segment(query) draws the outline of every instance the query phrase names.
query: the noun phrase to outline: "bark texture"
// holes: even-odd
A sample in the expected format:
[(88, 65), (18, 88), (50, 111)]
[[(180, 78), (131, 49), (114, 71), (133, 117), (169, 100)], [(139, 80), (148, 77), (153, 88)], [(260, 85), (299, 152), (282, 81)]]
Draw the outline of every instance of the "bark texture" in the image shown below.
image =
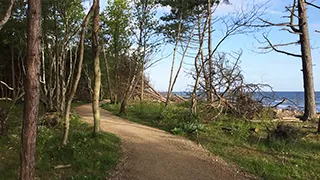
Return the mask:
[(303, 76), (304, 90), (305, 106), (305, 110), (303, 118), (303, 120), (308, 120), (316, 117), (316, 109), (315, 98), (314, 89), (313, 70), (310, 41), (309, 35), (306, 4), (303, 0), (298, 0), (298, 8), (299, 24), (299, 28), (301, 32), (300, 35), (301, 50), (302, 60), (302, 66)]
[(93, 19), (92, 46), (92, 50), (94, 57), (94, 78), (95, 76), (94, 83), (94, 90), (93, 101), (93, 105), (94, 127), (94, 133), (96, 133), (100, 131), (100, 118), (99, 101), (100, 97), (101, 79), (100, 63), (99, 54), (99, 43), (98, 39), (99, 33), (99, 26), (100, 28), (99, 21), (99, 8), (100, 10), (99, 4), (99, 0), (94, 0), (94, 15)]
[(41, 0), (33, 0), (29, 1), (28, 8), (28, 18), (27, 51), (27, 63), (25, 86), (25, 95), (24, 112), (22, 128), (21, 143), (21, 151), (20, 158), (21, 162), (20, 167), (20, 180), (31, 180), (35, 178), (35, 161), (36, 145), (37, 127), (38, 111), (40, 94), (39, 89), (39, 81), (41, 57), (41, 36)]

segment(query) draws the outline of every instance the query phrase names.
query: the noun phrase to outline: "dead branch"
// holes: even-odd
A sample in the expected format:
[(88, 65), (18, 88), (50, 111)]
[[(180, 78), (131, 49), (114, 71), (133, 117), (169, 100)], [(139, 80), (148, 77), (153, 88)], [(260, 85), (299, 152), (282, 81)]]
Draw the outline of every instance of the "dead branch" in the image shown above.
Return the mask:
[(298, 27), (298, 24), (282, 23), (273, 23), (268, 21), (261, 18), (258, 19), (264, 23), (266, 24), (262, 25), (252, 25), (250, 26), (257, 27), (271, 27), (275, 26), (280, 27), (286, 26), (284, 27), (289, 27), (293, 26), (294, 27)]
[(319, 9), (320, 9), (320, 6), (314, 4), (309, 2), (305, 1), (306, 4), (316, 8)]
[(279, 53), (280, 53), (290, 56), (301, 58), (302, 56), (301, 55), (288, 52), (277, 49), (265, 35), (263, 35), (264, 38), (268, 43), (270, 47), (270, 48)]
[(276, 107), (282, 104), (286, 101), (286, 98), (283, 98), (282, 101), (273, 106), (273, 108), (278, 108)]
[(11, 87), (6, 83), (2, 81), (0, 81), (0, 83), (4, 85), (10, 90), (14, 91), (14, 88)]
[[(276, 44), (272, 46), (274, 47), (281, 47), (285, 46), (294, 45), (300, 44), (300, 42), (298, 41), (294, 42), (280, 44)], [(266, 46), (268, 47), (259, 47), (259, 49), (272, 49), (272, 47), (270, 46)]]

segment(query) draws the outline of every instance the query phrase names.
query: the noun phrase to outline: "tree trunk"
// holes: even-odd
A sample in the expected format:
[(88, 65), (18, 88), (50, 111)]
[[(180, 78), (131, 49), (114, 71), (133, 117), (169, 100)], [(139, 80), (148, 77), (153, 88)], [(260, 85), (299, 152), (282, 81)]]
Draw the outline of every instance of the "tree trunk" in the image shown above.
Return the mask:
[(213, 76), (214, 76), (212, 52), (212, 15), (211, 4), (211, 0), (208, 0), (208, 48), (209, 60), (208, 58), (209, 66), (209, 94), (208, 92), (209, 97), (209, 101), (212, 102), (213, 102)]
[(123, 98), (121, 102), (120, 110), (120, 114), (122, 114), (126, 113), (126, 108), (127, 102), (131, 95), (132, 91), (135, 86), (134, 81), (135, 83), (137, 70), (136, 68), (133, 73), (133, 76), (131, 80), (128, 85), (128, 87)]
[(68, 140), (69, 130), (70, 123), (70, 119), (69, 115), (70, 115), (71, 104), (76, 92), (80, 78), (81, 78), (81, 73), (83, 61), (84, 51), (84, 42), (86, 30), (88, 23), (93, 12), (93, 7), (91, 7), (82, 24), (82, 28), (81, 33), (79, 45), (79, 60), (77, 68), (78, 70), (73, 84), (71, 84), (71, 88), (70, 93), (67, 97), (67, 101), (66, 108), (64, 114), (64, 133), (62, 143), (64, 145), (66, 145)]
[(113, 102), (113, 97), (111, 85), (109, 70), (109, 65), (108, 60), (106, 56), (105, 49), (104, 45), (103, 47), (103, 51), (105, 63), (106, 70), (107, 82), (108, 89), (110, 97), (110, 101), (112, 105), (113, 104), (116, 102)]
[(178, 48), (180, 38), (180, 34), (182, 26), (182, 15), (181, 13), (178, 27), (178, 30), (175, 41), (176, 41), (175, 44), (173, 55), (172, 63), (171, 68), (169, 80), (168, 90), (166, 100), (165, 107), (167, 107), (169, 103), (169, 98), (170, 100), (171, 94), (173, 92), (170, 92), (172, 84), (173, 75), (174, 67), (176, 56), (176, 55)]
[[(204, 40), (209, 18), (209, 16), (208, 16), (204, 25), (202, 33), (201, 30), (201, 23), (198, 24), (198, 31), (199, 43), (199, 47), (197, 55), (194, 62), (196, 73), (196, 77), (195, 84), (193, 88), (191, 103), (191, 114), (195, 115), (197, 112), (197, 93), (198, 87), (200, 83), (201, 73), (203, 70), (205, 66), (205, 63), (203, 55), (203, 46)], [(198, 58), (200, 58), (202, 63), (199, 69), (198, 64)], [(199, 16), (198, 21), (201, 22), (201, 18)], [(205, 80), (206, 82), (206, 79)]]
[(120, 110), (120, 114), (125, 114), (126, 113), (126, 109), (127, 101), (125, 97), (121, 102)]
[[(146, 20), (146, 11), (148, 4), (148, 0), (146, 0), (142, 2), (142, 18), (140, 22), (140, 26), (139, 31), (140, 31), (139, 42), (139, 48), (138, 46), (139, 55), (141, 59), (141, 90), (140, 99), (140, 103), (141, 105), (144, 99), (144, 90), (145, 85), (144, 80), (145, 82), (144, 75), (144, 65), (145, 61), (146, 47), (146, 38), (144, 33)], [(141, 55), (141, 52), (142, 47), (143, 45), (143, 51)]]
[(309, 35), (308, 25), (306, 4), (303, 0), (299, 0), (298, 3), (298, 10), (299, 24), (299, 28), (301, 32), (300, 36), (302, 63), (303, 79), (304, 87), (305, 109), (304, 114), (302, 119), (305, 120), (309, 120), (316, 117), (316, 110), (315, 97), (314, 90), (313, 69), (311, 53), (311, 49)]
[(20, 180), (31, 180), (35, 178), (35, 159), (36, 147), (37, 125), (39, 102), (40, 95), (39, 90), (39, 80), (40, 70), (41, 36), (41, 0), (33, 0), (29, 1), (28, 8), (28, 18), (27, 51), (27, 73), (25, 83), (25, 92), (24, 115), (22, 127), (21, 144), (21, 151), (20, 158), (21, 162), (20, 167)]
[(14, 52), (13, 43), (10, 45), (12, 45), (11, 50), (11, 72), (12, 84), (11, 84), (14, 89), (12, 92), (12, 99), (15, 100), (16, 100), (16, 96), (15, 92), (16, 92), (15, 75), (15, 65), (14, 60), (15, 60), (14, 56)]
[(94, 133), (98, 133), (100, 130), (100, 116), (99, 101), (100, 97), (101, 79), (100, 65), (99, 52), (99, 43), (98, 39), (99, 33), (99, 11), (100, 7), (99, 4), (99, 0), (94, 0), (94, 10), (93, 25), (92, 30), (93, 28), (92, 37), (92, 50), (94, 57), (94, 78), (95, 76), (94, 83), (94, 87), (93, 104), (92, 109), (93, 107), (94, 125)]

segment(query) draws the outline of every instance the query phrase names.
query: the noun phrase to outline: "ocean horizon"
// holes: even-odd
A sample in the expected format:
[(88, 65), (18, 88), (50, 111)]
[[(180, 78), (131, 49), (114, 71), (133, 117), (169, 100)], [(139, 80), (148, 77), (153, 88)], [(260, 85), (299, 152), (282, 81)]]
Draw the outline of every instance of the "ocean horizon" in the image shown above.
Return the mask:
[[(256, 93), (255, 99), (261, 99), (261, 97), (268, 97), (263, 100), (264, 105), (267, 106), (273, 106), (279, 103), (285, 99), (286, 99), (283, 103), (277, 106), (278, 109), (292, 109), (303, 110), (304, 108), (304, 92), (302, 91), (276, 91), (272, 92), (268, 91), (267, 91)], [(317, 112), (320, 112), (320, 91), (316, 91), (315, 94), (316, 108)], [(189, 97), (190, 92), (184, 91), (176, 91), (172, 93), (175, 94), (185, 97)], [(165, 93), (167, 92), (163, 92), (161, 93)]]

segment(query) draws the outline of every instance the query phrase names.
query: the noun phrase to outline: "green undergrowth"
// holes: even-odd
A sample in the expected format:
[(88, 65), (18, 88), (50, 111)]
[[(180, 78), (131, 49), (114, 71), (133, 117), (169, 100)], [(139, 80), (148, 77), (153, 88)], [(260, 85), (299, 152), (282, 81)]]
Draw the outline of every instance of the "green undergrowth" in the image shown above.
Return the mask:
[[(75, 115), (72, 115), (71, 119), (69, 139), (67, 146), (61, 146), (62, 129), (62, 123), (54, 127), (38, 126), (36, 175), (37, 179), (104, 179), (108, 176), (108, 172), (114, 168), (118, 161), (121, 155), (120, 145), (121, 143), (119, 138), (112, 134), (103, 132), (93, 136), (93, 127), (81, 121), (79, 116)], [(8, 138), (0, 138), (0, 179), (10, 180), (11, 179), (18, 179), (19, 169), (20, 137), (22, 113), (22, 105), (17, 105), (11, 112), (9, 116), (9, 132)], [(72, 166), (55, 169), (59, 165)], [(0, 107), (5, 107), (7, 104), (1, 103)]]
[[(286, 125), (282, 125), (272, 121), (266, 116), (262, 122), (252, 122), (241, 118), (237, 118), (227, 114), (222, 114), (216, 119), (206, 123), (202, 122), (203, 117), (209, 117), (209, 114), (199, 114), (193, 118), (189, 116), (187, 103), (182, 104), (170, 105), (166, 110), (161, 103), (144, 102), (143, 104), (135, 103), (129, 105), (126, 114), (122, 116), (132, 121), (162, 129), (172, 133), (184, 135), (186, 137), (200, 143), (214, 154), (220, 156), (229, 162), (237, 164), (243, 170), (253, 174), (258, 177), (265, 179), (320, 179), (320, 135), (316, 134), (316, 130), (314, 127), (307, 129), (303, 129), (302, 126), (313, 126), (316, 124), (308, 123), (298, 123)], [(294, 129), (287, 132), (295, 133), (296, 128), (300, 133), (284, 138), (275, 136), (275, 131), (282, 136), (280, 127), (291, 128), (292, 125)], [(116, 115), (119, 111), (119, 105), (114, 105), (106, 104), (102, 106)], [(189, 125), (193, 123), (198, 126), (196, 131), (189, 131), (183, 128), (183, 124)], [(199, 112), (205, 106), (199, 105)]]

